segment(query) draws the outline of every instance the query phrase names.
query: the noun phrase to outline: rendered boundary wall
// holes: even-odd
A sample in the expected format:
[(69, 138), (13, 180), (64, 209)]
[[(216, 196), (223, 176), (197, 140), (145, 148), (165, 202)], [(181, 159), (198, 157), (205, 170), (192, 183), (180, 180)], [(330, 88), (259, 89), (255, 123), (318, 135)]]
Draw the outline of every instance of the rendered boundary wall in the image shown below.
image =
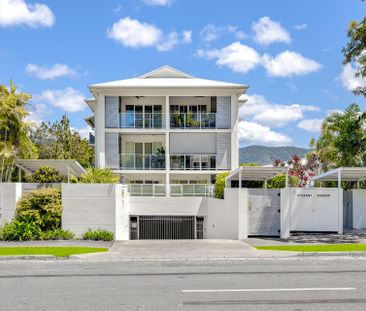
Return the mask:
[(11, 221), (15, 215), (16, 211), (16, 205), (22, 194), (22, 183), (0, 183), (0, 225), (2, 225), (6, 222)]
[(129, 236), (129, 228), (128, 205), (127, 198), (122, 198), (122, 185), (116, 184), (62, 184), (62, 202), (63, 206), (62, 223), (62, 228), (73, 232), (76, 236), (80, 236), (89, 229), (93, 230), (102, 229), (114, 232), (116, 240), (127, 240)]
[(313, 188), (309, 189), (295, 188), (291, 188), (287, 189), (281, 189), (281, 238), (289, 238), (291, 231), (312, 232), (337, 232), (342, 235), (343, 231), (343, 191), (335, 188)]

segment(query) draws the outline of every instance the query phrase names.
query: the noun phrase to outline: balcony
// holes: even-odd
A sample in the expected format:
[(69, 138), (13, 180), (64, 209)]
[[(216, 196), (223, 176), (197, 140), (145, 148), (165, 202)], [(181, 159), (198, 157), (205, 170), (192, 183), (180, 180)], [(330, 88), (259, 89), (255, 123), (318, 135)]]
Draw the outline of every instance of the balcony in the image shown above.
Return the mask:
[(166, 194), (166, 188), (165, 184), (128, 184), (127, 187), (128, 187), (128, 191), (131, 196), (165, 196)]
[(171, 190), (171, 196), (189, 196), (208, 197), (213, 197), (214, 195), (214, 185), (200, 184), (173, 184), (170, 186)]
[(173, 170), (216, 170), (216, 155), (191, 154), (192, 155), (170, 155), (170, 169)]
[(119, 128), (143, 129), (161, 129), (165, 128), (165, 114), (161, 113), (119, 113)]
[(165, 155), (156, 155), (148, 154), (150, 155), (138, 154), (120, 154), (120, 169), (125, 170), (165, 170)]
[(178, 113), (170, 113), (170, 128), (189, 129), (216, 129), (216, 113), (182, 113), (176, 112)]

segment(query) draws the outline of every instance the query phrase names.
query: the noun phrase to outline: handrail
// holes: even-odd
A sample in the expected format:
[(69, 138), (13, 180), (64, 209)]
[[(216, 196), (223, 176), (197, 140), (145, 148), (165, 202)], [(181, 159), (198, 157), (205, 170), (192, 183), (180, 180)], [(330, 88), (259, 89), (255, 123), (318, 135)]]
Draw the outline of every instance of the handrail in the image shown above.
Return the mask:
[(170, 185), (171, 189), (171, 196), (196, 196), (213, 197), (214, 193), (214, 185), (208, 184), (172, 184)]
[(166, 194), (166, 185), (164, 184), (129, 184), (127, 185), (130, 196), (165, 196)]

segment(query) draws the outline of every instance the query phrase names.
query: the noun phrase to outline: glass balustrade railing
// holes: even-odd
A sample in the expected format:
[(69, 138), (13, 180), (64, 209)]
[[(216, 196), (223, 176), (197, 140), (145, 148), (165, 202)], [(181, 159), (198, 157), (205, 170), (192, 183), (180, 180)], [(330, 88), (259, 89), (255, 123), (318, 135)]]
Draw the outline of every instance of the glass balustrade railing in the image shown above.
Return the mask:
[(216, 155), (210, 155), (194, 154), (186, 155), (170, 155), (170, 169), (173, 170), (216, 170)]
[(119, 113), (119, 128), (145, 129), (160, 129), (165, 128), (165, 114), (161, 113)]
[(216, 128), (216, 113), (170, 113), (170, 128), (204, 129), (212, 129)]
[(155, 155), (133, 154), (120, 154), (120, 169), (127, 170), (165, 170), (165, 155)]

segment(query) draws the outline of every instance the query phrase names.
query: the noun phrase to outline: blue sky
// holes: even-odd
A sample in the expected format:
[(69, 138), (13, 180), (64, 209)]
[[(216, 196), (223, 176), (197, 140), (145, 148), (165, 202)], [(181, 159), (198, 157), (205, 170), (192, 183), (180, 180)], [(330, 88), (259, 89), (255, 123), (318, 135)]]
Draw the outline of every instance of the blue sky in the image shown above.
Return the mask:
[(208, 1), (186, 0), (143, 0), (73, 1), (39, 0), (37, 5), (33, 0), (0, 0), (0, 82), (7, 84), (11, 78), (21, 90), (33, 94), (31, 120), (55, 121), (66, 112), (74, 127), (84, 135), (88, 131), (83, 118), (92, 113), (83, 102), (83, 97), (91, 97), (86, 86), (92, 83), (123, 79), (139, 75), (166, 64), (198, 77), (249, 84), (248, 105), (241, 109), (240, 142), (242, 146), (255, 144), (276, 146), (281, 145), (307, 146), (311, 137), (317, 137), (320, 122), (330, 111), (343, 109), (351, 103), (356, 102), (365, 110), (364, 100), (351, 94), (351, 88), (358, 85), (366, 85), (366, 81), (353, 78), (353, 67), (343, 67), (341, 49), (346, 43), (346, 28), (351, 19), (360, 20), (366, 12), (366, 4), (359, 0), (280, 0), (276, 1), (264, 0), (246, 1), (242, 0)]

